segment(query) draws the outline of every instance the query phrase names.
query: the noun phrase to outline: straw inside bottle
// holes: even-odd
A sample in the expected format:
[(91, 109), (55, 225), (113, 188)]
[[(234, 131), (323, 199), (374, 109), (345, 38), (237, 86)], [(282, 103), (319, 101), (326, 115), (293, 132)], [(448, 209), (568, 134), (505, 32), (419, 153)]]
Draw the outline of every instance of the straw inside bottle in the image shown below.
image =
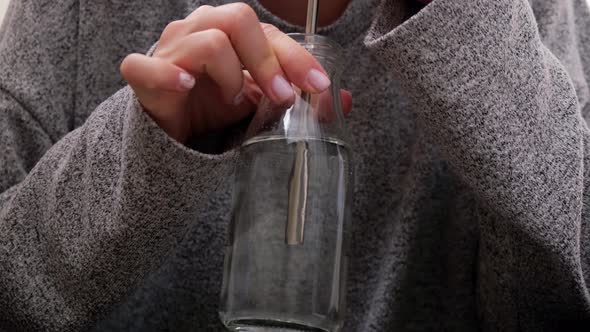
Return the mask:
[[(304, 241), (304, 235), (306, 214), (309, 171), (308, 164), (308, 149), (307, 142), (299, 140), (296, 144), (294, 161), (289, 184), (289, 194), (288, 211), (286, 231), (286, 243), (289, 245), (301, 245)], [(315, 34), (317, 27), (317, 19), (319, 0), (308, 0), (306, 25), (305, 30), (306, 34)], [(302, 112), (302, 119), (306, 124), (309, 114), (309, 108), (311, 104), (311, 95), (307, 92), (302, 92), (301, 96), (304, 101), (305, 108)]]

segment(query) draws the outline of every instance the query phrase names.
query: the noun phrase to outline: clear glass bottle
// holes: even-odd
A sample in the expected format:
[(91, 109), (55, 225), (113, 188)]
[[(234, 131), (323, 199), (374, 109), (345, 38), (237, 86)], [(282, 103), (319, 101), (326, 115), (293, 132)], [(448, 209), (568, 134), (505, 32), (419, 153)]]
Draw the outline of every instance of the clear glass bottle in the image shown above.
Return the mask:
[(273, 105), (267, 100), (262, 100), (246, 134), (237, 166), (232, 216), (226, 252), (220, 316), (225, 326), (231, 331), (318, 331), (331, 332), (340, 331), (343, 323), (347, 254), (346, 250), (350, 218), (353, 170), (341, 106), (339, 80), (342, 52), (338, 45), (319, 35), (292, 34), (290, 35), (318, 59), (330, 76), (333, 85), (322, 94), (309, 94), (294, 88), (297, 96), (294, 104), (288, 107)]

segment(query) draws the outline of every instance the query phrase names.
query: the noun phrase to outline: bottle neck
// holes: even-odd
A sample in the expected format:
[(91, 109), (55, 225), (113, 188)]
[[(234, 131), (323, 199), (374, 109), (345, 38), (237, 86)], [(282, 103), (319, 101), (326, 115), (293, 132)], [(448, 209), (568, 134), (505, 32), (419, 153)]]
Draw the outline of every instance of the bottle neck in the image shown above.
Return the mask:
[(341, 61), (343, 57), (343, 50), (339, 45), (328, 38), (320, 35), (317, 35), (298, 33), (287, 34), (296, 41), (312, 54), (320, 63), (330, 76), (339, 76), (341, 69)]

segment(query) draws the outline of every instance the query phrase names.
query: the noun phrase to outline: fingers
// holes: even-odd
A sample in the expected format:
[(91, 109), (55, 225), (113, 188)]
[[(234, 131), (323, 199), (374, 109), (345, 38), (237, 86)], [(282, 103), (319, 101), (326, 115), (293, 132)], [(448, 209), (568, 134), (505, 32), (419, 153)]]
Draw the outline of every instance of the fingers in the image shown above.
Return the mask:
[(286, 111), (293, 111), (293, 106), (299, 109), (295, 112), (309, 111), (312, 116), (319, 122), (325, 124), (330, 123), (339, 118), (334, 110), (341, 106), (343, 115), (348, 115), (352, 109), (352, 96), (350, 92), (346, 90), (341, 90), (337, 96), (340, 97), (340, 101), (334, 100), (331, 89), (318, 94), (313, 94), (310, 103), (311, 109), (307, 109), (305, 102), (301, 99), (295, 102), (295, 106), (278, 105), (271, 102), (267, 99), (259, 104), (257, 112), (250, 125), (250, 129), (253, 133), (266, 126), (272, 126), (284, 116)]
[(121, 75), (128, 81), (131, 86), (139, 89), (158, 90), (181, 93), (186, 92), (193, 88), (195, 82), (195, 78), (185, 70), (166, 61), (157, 58), (153, 58), (140, 54), (129, 54), (123, 61), (120, 67)]
[(204, 11), (196, 11), (186, 19), (196, 31), (213, 28), (217, 28), (226, 33), (241, 62), (261, 88), (264, 93), (277, 103), (286, 103), (294, 99), (294, 92), (280, 64), (268, 42), (256, 14), (252, 8), (242, 3), (233, 3), (211, 9), (204, 16)]
[(327, 76), (325, 71), (315, 58), (303, 47), (294, 40), (274, 26), (269, 24), (261, 23), (264, 33), (274, 52), (282, 68), (285, 72), (289, 80), (302, 89), (314, 93), (319, 93), (326, 90), (331, 84), (330, 80)]
[(248, 71), (243, 70), (244, 78), (244, 86), (243, 91), (245, 95), (249, 102), (254, 105), (258, 105), (263, 95), (262, 91), (258, 85), (254, 80)]
[(294, 96), (289, 80), (304, 90), (314, 93), (318, 93), (326, 89), (331, 84), (320, 64), (299, 44), (271, 25), (261, 25), (255, 12), (248, 5), (241, 3), (233, 3), (217, 7), (204, 6), (200, 7), (183, 20), (170, 24), (163, 33), (161, 43), (169, 43), (170, 35), (175, 34), (189, 34), (208, 29), (219, 29), (226, 34), (240, 61), (249, 72), (265, 94), (278, 104), (293, 100)]
[(331, 94), (329, 90), (325, 91), (317, 96), (318, 100), (316, 108), (313, 109), (314, 115), (317, 116), (318, 120), (323, 123), (329, 123), (335, 120), (336, 115), (334, 111), (334, 106), (340, 106), (344, 115), (348, 115), (352, 109), (352, 96), (350, 92), (346, 90), (340, 90), (340, 95), (339, 93), (340, 100), (338, 105), (336, 100), (333, 99)]
[(189, 130), (190, 124), (182, 119), (181, 113), (185, 108), (181, 106), (185, 101), (188, 93), (195, 84), (195, 78), (184, 70), (164, 60), (139, 54), (131, 54), (125, 58), (120, 67), (121, 74), (128, 82), (147, 113), (168, 133), (175, 139), (182, 142), (186, 139), (186, 134)]
[(352, 95), (349, 91), (345, 90), (341, 90), (341, 98), (342, 108), (344, 115), (348, 115), (352, 110)]
[(158, 53), (158, 57), (167, 59), (178, 66), (186, 69), (194, 75), (207, 74), (220, 88), (222, 92), (224, 101), (229, 104), (234, 104), (239, 103), (242, 96), (243, 76), (240, 61), (231, 44), (226, 34), (220, 30), (216, 29), (210, 29), (189, 34), (175, 41), (170, 45)]

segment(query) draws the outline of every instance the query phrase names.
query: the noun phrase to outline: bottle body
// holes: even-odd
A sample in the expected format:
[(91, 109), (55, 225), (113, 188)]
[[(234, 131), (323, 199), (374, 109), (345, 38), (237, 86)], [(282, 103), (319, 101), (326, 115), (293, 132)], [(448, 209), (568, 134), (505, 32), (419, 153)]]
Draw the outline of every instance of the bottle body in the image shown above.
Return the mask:
[(346, 251), (350, 218), (353, 170), (350, 151), (338, 123), (342, 118), (339, 101), (331, 98), (341, 95), (335, 81), (325, 96), (307, 96), (297, 90), (297, 101), (289, 109), (273, 109), (267, 105), (265, 110), (260, 110), (264, 125), (260, 126), (255, 117), (253, 126), (259, 129), (242, 145), (235, 175), (234, 202), (226, 252), (220, 315), (224, 324), (232, 331), (340, 331), (343, 321), (347, 258)]

